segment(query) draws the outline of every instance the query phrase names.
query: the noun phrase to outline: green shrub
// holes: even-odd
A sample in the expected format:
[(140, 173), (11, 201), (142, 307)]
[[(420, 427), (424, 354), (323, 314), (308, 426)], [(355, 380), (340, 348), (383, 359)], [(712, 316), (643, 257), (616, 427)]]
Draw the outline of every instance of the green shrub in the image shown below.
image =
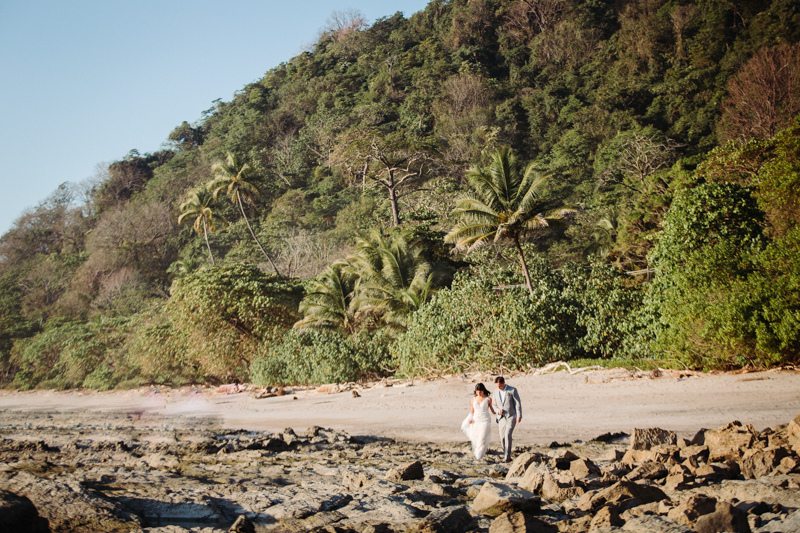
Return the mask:
[(298, 319), (298, 305), (302, 295), (301, 285), (293, 280), (281, 280), (250, 265), (233, 265), (202, 269), (175, 281), (172, 288), (172, 296), (164, 311), (173, 329), (185, 335), (186, 359), (198, 367), (204, 376), (219, 380), (246, 379), (247, 371), (253, 355), (263, 348), (280, 342), (284, 334)]
[(562, 277), (559, 272), (548, 268), (541, 259), (533, 258), (529, 265), (534, 291), (533, 296), (520, 284), (521, 280), (515, 269), (476, 268), (473, 274), (458, 273), (450, 289), (440, 290), (431, 301), (410, 317), (407, 332), (399, 336), (391, 351), (399, 373), (406, 376), (459, 372), (478, 369), (499, 371), (524, 369), (528, 367), (571, 357), (580, 334), (576, 321), (577, 301), (564, 295)]
[(113, 387), (118, 378), (117, 374), (124, 374), (126, 371), (118, 359), (118, 351), (127, 331), (127, 319), (111, 319), (79, 324), (73, 323), (63, 323), (49, 328), (32, 338), (18, 341), (15, 350), (14, 357), (19, 369), (15, 376), (13, 385), (23, 389), (37, 388), (51, 388), (62, 389), (86, 386), (106, 389)]
[(380, 349), (371, 352), (367, 350), (372, 344), (364, 339), (356, 341), (336, 331), (311, 329), (304, 331), (291, 331), (286, 333), (281, 344), (266, 346), (250, 366), (250, 379), (255, 385), (266, 386), (297, 384), (317, 384), (351, 382), (374, 374), (380, 363)]
[(154, 383), (175, 386), (204, 381), (204, 376), (198, 364), (190, 359), (186, 331), (174, 328), (161, 308), (150, 312), (140, 314), (132, 324), (133, 332), (127, 340), (124, 351), (127, 363), (134, 371), (131, 383), (123, 386), (128, 388), (138, 386), (143, 383)]
[(643, 324), (637, 317), (641, 311), (645, 290), (644, 286), (632, 280), (616, 267), (598, 264), (592, 266), (573, 264), (568, 264), (562, 270), (565, 280), (564, 297), (576, 301), (578, 309), (576, 322), (581, 334), (576, 346), (588, 357), (619, 358), (650, 356), (650, 352), (638, 337)]

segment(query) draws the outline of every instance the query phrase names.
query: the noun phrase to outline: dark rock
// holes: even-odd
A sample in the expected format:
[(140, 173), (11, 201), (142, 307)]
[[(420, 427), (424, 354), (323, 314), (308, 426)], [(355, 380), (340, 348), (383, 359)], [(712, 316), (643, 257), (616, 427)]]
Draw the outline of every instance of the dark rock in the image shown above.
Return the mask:
[(615, 433), (605, 433), (594, 438), (589, 442), (596, 442), (609, 443), (616, 440), (620, 440), (629, 437), (628, 433), (620, 432)]
[(14, 493), (0, 489), (0, 524), (4, 533), (50, 533), (50, 528), (47, 520), (39, 516), (38, 512), (31, 500), (24, 496), (20, 496)]

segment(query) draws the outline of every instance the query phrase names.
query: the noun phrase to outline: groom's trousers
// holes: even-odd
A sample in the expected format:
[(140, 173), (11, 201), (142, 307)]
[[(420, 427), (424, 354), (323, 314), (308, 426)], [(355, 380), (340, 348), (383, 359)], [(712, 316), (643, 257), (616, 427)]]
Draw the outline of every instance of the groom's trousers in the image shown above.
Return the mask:
[(512, 417), (501, 417), (498, 422), (500, 438), (500, 442), (503, 449), (504, 460), (510, 459), (512, 446), (512, 436), (516, 423), (516, 418)]

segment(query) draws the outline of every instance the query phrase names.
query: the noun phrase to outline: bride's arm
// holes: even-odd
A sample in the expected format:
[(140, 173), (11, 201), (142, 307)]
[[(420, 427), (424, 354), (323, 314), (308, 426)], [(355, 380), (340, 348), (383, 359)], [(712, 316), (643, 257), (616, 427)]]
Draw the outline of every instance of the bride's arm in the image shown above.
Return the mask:
[(470, 404), (470, 410), (469, 423), (471, 424), (473, 423), (474, 407), (474, 403), (471, 399)]
[(492, 400), (490, 397), (488, 401), (488, 406), (492, 414), (496, 414), (493, 408), (492, 404)]

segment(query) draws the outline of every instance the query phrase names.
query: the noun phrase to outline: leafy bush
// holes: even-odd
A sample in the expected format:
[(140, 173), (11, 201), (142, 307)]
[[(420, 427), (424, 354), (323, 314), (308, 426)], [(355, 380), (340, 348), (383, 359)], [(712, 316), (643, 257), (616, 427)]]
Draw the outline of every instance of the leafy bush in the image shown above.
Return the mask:
[(590, 266), (573, 264), (568, 264), (562, 270), (565, 280), (564, 296), (577, 302), (578, 309), (576, 323), (580, 330), (581, 336), (577, 341), (577, 347), (589, 357), (615, 358), (630, 357), (647, 357), (649, 352), (638, 336), (642, 327), (641, 320), (637, 320), (637, 314), (641, 311), (645, 290), (643, 286), (627, 277), (618, 268), (600, 264)]
[(529, 265), (534, 291), (533, 296), (527, 292), (515, 270), (493, 269), (487, 265), (479, 265), (473, 274), (458, 273), (451, 288), (439, 291), (431, 301), (410, 317), (407, 333), (400, 335), (390, 351), (400, 373), (409, 376), (436, 373), (449, 373), (475, 369), (489, 370), (518, 369), (570, 357), (576, 347), (576, 340), (580, 337), (576, 322), (577, 301), (563, 297), (563, 279), (557, 271), (547, 268), (542, 259), (534, 258)]
[(373, 375), (380, 368), (382, 349), (374, 350), (376, 346), (365, 339), (359, 338), (355, 340), (335, 331), (314, 329), (305, 331), (290, 331), (284, 336), (283, 343), (265, 347), (261, 356), (255, 359), (250, 368), (250, 381), (259, 386), (294, 384), (316, 384), (349, 382)]
[(280, 342), (284, 334), (298, 318), (297, 309), (302, 293), (302, 287), (294, 280), (280, 280), (250, 265), (233, 265), (202, 269), (176, 281), (172, 288), (172, 298), (164, 309), (174, 331), (185, 332), (186, 358), (199, 367), (204, 376), (214, 379), (245, 379), (252, 356), (262, 348)]
[(49, 328), (34, 337), (19, 342), (15, 348), (14, 358), (20, 370), (16, 374), (13, 385), (23, 389), (40, 388), (54, 388), (61, 389), (81, 387), (104, 389), (112, 388), (125, 372), (118, 360), (118, 351), (127, 330), (127, 322), (124, 318), (85, 323), (66, 323)]
[(757, 273), (756, 267), (765, 245), (761, 235), (764, 216), (752, 194), (753, 188), (730, 183), (707, 183), (682, 192), (677, 196), (664, 221), (664, 229), (654, 250), (653, 261), (658, 271), (649, 305), (658, 307), (661, 317), (656, 340), (656, 348), (694, 367), (725, 368), (736, 366), (771, 364), (777, 354), (757, 348), (759, 338), (772, 328), (769, 322), (764, 320), (764, 309), (770, 307), (771, 291)]
[(162, 309), (155, 309), (150, 312), (140, 314), (132, 320), (133, 331), (127, 340), (124, 350), (125, 358), (129, 367), (134, 370), (135, 379), (129, 384), (120, 383), (117, 387), (130, 386), (137, 386), (142, 383), (155, 383), (175, 386), (204, 381), (204, 376), (198, 364), (190, 358), (188, 347), (188, 335), (186, 331), (176, 329), (169, 321)]

